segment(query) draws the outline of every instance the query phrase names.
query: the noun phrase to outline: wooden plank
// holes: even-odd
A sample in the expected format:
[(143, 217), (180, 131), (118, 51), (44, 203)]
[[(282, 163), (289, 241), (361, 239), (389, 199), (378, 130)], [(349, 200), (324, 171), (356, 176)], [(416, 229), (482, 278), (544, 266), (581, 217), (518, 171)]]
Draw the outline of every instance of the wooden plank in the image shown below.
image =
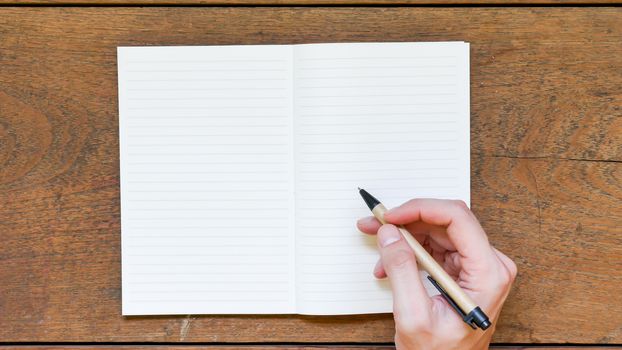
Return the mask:
[(337, 5), (377, 5), (400, 6), (441, 5), (493, 5), (514, 6), (537, 5), (580, 5), (603, 4), (609, 5), (622, 4), (621, 0), (0, 0), (0, 4), (19, 5), (52, 5), (56, 6), (69, 5), (151, 5), (204, 6), (268, 5), (283, 6), (297, 6), (302, 5), (307, 6), (328, 5), (332, 6)]
[(283, 315), (250, 316), (120, 317), (120, 255), (118, 133), (116, 82), (116, 45), (159, 45), (303, 43), (315, 42), (464, 40), (472, 42), (472, 204), (494, 244), (517, 261), (520, 273), (493, 340), (504, 343), (622, 343), (622, 259), (622, 146), (622, 8), (130, 8), (0, 8), (0, 217), (0, 339), (7, 342), (364, 342), (392, 342), (393, 324), (390, 315), (319, 317)]
[[(350, 350), (386, 350), (395, 349), (395, 347), (390, 345), (342, 345), (336, 344), (334, 345), (257, 345), (246, 346), (244, 345), (231, 345), (227, 346), (219, 345), (214, 346), (208, 345), (195, 346), (191, 345), (176, 346), (172, 345), (99, 345), (75, 345), (71, 346), (63, 345), (13, 345), (4, 347), (0, 345), (0, 349), (14, 349), (21, 350), (26, 349), (39, 350), (74, 349), (78, 350), (85, 349), (110, 350), (138, 350), (142, 349), (157, 350), (161, 349), (182, 350), (198, 350), (202, 349), (217, 350), (243, 349), (246, 350), (316, 350), (327, 349)], [(489, 348), (492, 350), (580, 350), (584, 349), (605, 350), (609, 350), (620, 349), (620, 347), (600, 346), (540, 346), (536, 345), (516, 346), (496, 346), (494, 345)]]

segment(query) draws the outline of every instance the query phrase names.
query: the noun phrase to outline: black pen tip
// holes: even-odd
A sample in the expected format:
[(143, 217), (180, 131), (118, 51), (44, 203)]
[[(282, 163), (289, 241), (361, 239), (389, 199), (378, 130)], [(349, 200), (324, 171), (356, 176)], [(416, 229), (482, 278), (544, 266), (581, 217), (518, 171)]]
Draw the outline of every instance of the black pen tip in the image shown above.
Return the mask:
[(379, 203), (380, 205), (380, 201), (367, 192), (366, 190), (359, 188), (359, 192), (361, 196), (369, 208), (371, 210), (373, 210)]

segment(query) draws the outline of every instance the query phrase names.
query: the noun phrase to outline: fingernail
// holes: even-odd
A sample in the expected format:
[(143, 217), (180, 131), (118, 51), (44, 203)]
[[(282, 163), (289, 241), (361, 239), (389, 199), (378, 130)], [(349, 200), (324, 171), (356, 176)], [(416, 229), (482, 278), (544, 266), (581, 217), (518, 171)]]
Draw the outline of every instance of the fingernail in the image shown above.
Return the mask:
[(362, 228), (364, 225), (364, 219), (358, 219), (356, 223), (356, 227), (358, 230), (362, 230)]
[(359, 219), (357, 222), (358, 225), (373, 225), (375, 222), (377, 220), (373, 217), (366, 217)]
[(385, 247), (400, 240), (401, 236), (399, 232), (395, 226), (391, 225), (383, 225), (378, 232), (378, 237), (381, 247)]

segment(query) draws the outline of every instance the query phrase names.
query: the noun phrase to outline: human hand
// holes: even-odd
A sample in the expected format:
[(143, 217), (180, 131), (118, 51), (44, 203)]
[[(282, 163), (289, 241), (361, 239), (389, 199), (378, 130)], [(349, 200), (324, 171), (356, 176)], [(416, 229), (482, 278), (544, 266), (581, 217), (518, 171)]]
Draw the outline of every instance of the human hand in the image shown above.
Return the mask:
[[(378, 278), (389, 278), (393, 293), (393, 306), (396, 329), (395, 342), (398, 349), (444, 349), (478, 350), (487, 349), (503, 304), (517, 273), (517, 268), (512, 260), (489, 244), (487, 236), (477, 219), (464, 202), (459, 201), (432, 199), (413, 199), (385, 213), (384, 219), (390, 224), (382, 225), (373, 217), (367, 217), (358, 221), (357, 226), (364, 233), (377, 234), (380, 257), (373, 274)], [(487, 315), (493, 323), (487, 331), (472, 330), (440, 295), (428, 297), (418, 273), (416, 260), (411, 248), (394, 225), (403, 225)]]

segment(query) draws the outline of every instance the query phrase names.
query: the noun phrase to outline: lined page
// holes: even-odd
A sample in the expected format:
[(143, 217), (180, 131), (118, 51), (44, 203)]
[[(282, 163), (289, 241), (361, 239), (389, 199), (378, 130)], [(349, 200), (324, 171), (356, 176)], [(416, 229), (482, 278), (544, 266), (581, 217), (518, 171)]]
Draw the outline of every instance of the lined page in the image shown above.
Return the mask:
[(209, 47), (147, 47), (118, 49), (120, 128), (123, 315), (174, 314), (218, 314), (295, 313), (294, 266), (292, 144), (292, 46), (213, 46)]
[[(468, 43), (397, 43), (371, 44), (335, 44), (304, 45), (295, 47), (295, 126), (296, 190), (297, 298), (298, 312), (308, 314), (341, 314), (391, 312), (392, 301), (388, 280), (380, 281), (373, 278), (372, 271), (378, 256), (375, 239), (357, 231), (355, 223), (358, 218), (370, 215), (358, 193), (357, 186), (363, 187), (391, 208), (413, 197), (431, 197), (469, 200), (469, 102)], [(426, 282), (430, 294), (434, 288)]]

